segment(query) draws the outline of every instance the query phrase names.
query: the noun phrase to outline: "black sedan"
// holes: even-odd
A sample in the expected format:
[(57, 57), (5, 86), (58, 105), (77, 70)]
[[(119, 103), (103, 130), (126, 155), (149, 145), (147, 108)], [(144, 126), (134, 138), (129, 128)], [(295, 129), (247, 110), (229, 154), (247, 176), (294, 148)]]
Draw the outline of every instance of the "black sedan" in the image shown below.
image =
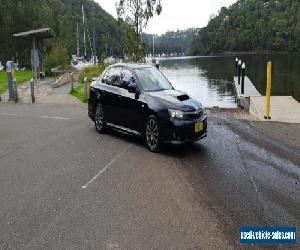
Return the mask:
[(175, 90), (168, 80), (160, 71), (153, 67), (145, 65), (131, 64), (116, 64), (107, 68), (98, 79), (91, 84), (88, 106), (89, 116), (95, 123), (95, 127), (99, 133), (103, 133), (107, 127), (126, 133), (138, 136), (144, 138), (148, 149), (153, 152), (157, 152), (163, 143), (172, 143), (177, 144), (194, 142), (207, 136), (207, 117), (200, 102), (197, 101), (181, 91)]

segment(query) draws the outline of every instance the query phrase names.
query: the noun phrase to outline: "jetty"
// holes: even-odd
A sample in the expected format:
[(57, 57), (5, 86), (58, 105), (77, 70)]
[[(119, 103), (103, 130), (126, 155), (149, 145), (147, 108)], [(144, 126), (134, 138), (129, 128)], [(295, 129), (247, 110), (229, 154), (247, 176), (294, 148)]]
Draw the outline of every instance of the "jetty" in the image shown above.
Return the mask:
[[(270, 111), (271, 119), (267, 121), (290, 123), (300, 123), (300, 103), (295, 100), (292, 96), (271, 96), (271, 106), (270, 104), (271, 113)], [(265, 121), (264, 117), (266, 104), (266, 96), (254, 96), (250, 98), (250, 102), (249, 113), (258, 119), (258, 120)]]
[(236, 101), (238, 105), (244, 108), (249, 108), (250, 106), (250, 97), (258, 96), (262, 96), (261, 95), (255, 87), (253, 83), (251, 81), (247, 76), (245, 76), (244, 81), (244, 92), (242, 95), (242, 85), (241, 80), (242, 82), (242, 76), (240, 79), (240, 85), (238, 81), (238, 77), (234, 77), (234, 85), (235, 89)]
[[(234, 77), (234, 85), (237, 105), (243, 108), (249, 109), (249, 113), (257, 119), (261, 121), (266, 121), (264, 117), (266, 108), (266, 96), (262, 96), (251, 81), (247, 76), (245, 76), (244, 83), (244, 94), (241, 93), (241, 83), (242, 82), (238, 83), (238, 77)], [(271, 96), (270, 109), (271, 119), (267, 120), (268, 121), (290, 123), (300, 123), (300, 103), (295, 100), (292, 96)]]

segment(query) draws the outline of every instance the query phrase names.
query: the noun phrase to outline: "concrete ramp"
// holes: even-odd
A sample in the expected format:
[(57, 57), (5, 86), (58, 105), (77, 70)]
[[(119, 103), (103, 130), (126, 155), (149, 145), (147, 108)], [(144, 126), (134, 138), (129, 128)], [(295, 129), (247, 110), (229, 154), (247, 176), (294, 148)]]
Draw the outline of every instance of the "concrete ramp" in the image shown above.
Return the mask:
[[(270, 114), (272, 119), (267, 121), (273, 121), (289, 123), (300, 123), (300, 103), (296, 101), (293, 97), (289, 96), (271, 96), (271, 110)], [(254, 116), (261, 121), (265, 121), (264, 117), (266, 105), (266, 96), (256, 97), (250, 97), (250, 105), (249, 110), (250, 114)]]

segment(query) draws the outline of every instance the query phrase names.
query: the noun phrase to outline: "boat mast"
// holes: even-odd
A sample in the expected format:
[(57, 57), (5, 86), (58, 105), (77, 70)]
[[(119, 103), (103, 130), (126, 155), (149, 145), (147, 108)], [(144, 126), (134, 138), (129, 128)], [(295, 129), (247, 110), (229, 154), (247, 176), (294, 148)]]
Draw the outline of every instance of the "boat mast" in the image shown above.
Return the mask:
[(93, 54), (94, 64), (95, 66), (97, 62), (96, 61), (96, 48), (95, 33), (95, 5), (93, 5)]
[(80, 55), (79, 46), (79, 25), (77, 21), (77, 57), (81, 56)]
[(155, 51), (155, 44), (154, 46), (155, 42), (155, 38), (154, 35), (155, 37), (154, 33), (152, 37), (153, 41), (153, 52), (152, 57), (154, 57)]
[(83, 33), (84, 37), (84, 55), (86, 58), (87, 53), (86, 55), (86, 40), (85, 25), (85, 17), (83, 5), (82, 4), (82, 9), (83, 23), (83, 29), (84, 35)]

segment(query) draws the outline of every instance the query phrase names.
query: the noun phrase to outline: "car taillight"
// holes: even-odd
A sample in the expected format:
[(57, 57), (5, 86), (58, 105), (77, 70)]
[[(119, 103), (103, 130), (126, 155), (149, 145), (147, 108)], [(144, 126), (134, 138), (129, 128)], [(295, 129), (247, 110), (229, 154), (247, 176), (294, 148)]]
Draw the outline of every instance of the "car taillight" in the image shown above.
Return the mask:
[(88, 89), (89, 97), (91, 95), (91, 91), (94, 91), (93, 87), (89, 86), (89, 91)]

